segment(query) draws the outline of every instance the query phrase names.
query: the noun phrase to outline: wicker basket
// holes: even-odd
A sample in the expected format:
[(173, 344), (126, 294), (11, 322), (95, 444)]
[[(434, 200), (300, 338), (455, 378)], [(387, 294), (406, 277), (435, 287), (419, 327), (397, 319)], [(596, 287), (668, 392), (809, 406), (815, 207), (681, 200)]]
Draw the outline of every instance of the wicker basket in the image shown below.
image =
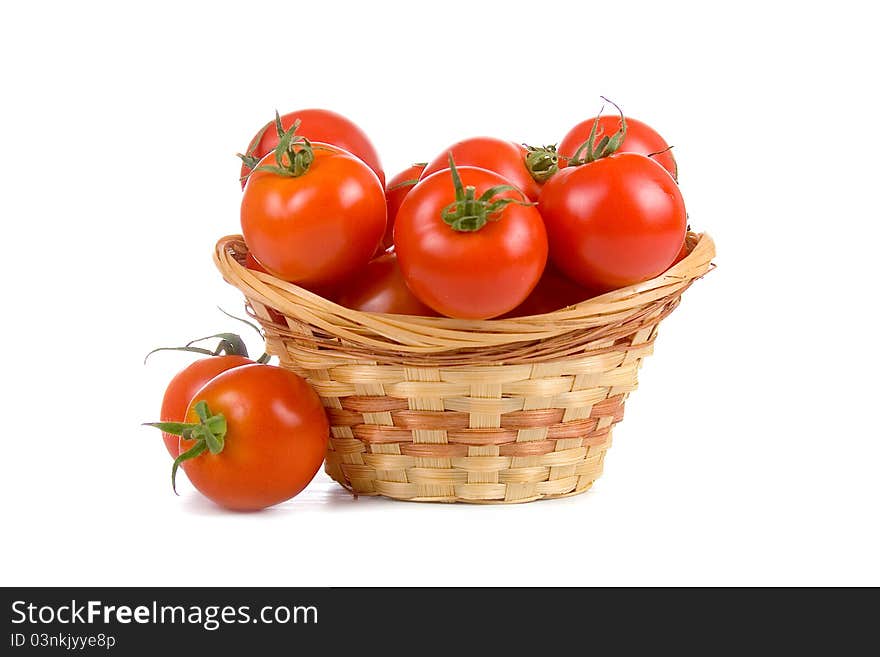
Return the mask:
[(651, 353), (659, 322), (676, 308), (685, 289), (710, 269), (715, 247), (709, 235), (688, 233), (689, 255), (658, 278), (597, 297), (549, 314), (512, 319), (475, 321), (366, 313), (344, 308), (297, 286), (242, 266), (247, 247), (240, 236), (228, 236), (217, 242), (214, 258), (225, 279), (244, 293), (251, 313), (265, 328), (268, 352), (279, 357), (281, 365), (308, 379), (326, 404), (332, 430), (324, 469), (334, 479), (354, 493), (414, 501), (516, 503), (583, 493), (600, 476), (613, 425), (622, 419), (625, 399), (637, 385), (637, 371), (643, 357)]

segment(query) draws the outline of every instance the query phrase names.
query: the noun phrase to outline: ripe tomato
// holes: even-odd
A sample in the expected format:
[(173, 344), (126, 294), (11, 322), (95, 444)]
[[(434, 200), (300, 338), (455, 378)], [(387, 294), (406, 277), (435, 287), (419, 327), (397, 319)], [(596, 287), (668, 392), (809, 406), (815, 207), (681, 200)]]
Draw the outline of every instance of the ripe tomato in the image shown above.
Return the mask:
[[(288, 130), (298, 119), (301, 124), (298, 133), (309, 140), (335, 145), (361, 159), (375, 172), (384, 187), (385, 176), (377, 152), (367, 136), (358, 126), (340, 114), (325, 109), (305, 109), (288, 113), (280, 117), (283, 130)], [(243, 188), (247, 176), (263, 157), (274, 151), (279, 142), (279, 136), (273, 122), (269, 122), (252, 138), (247, 151), (242, 157), (241, 177)]]
[(251, 252), (248, 252), (245, 257), (245, 267), (252, 270), (271, 275), (271, 272), (264, 267), (253, 255)]
[[(252, 253), (248, 252), (245, 258), (245, 267), (254, 271), (274, 275), (270, 272), (254, 257)], [(277, 324), (286, 325), (286, 320), (282, 313), (272, 308), (267, 308), (268, 313), (273, 322)]]
[[(654, 154), (652, 158), (665, 169), (677, 180), (678, 174), (676, 161), (667, 143), (660, 134), (646, 124), (636, 119), (626, 117), (626, 134), (621, 145), (616, 152), (621, 153), (625, 152), (638, 153), (646, 156)], [(564, 162), (574, 156), (579, 147), (587, 141), (594, 124), (597, 118), (590, 118), (576, 125), (564, 136), (558, 147), (558, 152)], [(597, 132), (610, 136), (617, 130), (620, 118), (610, 115), (598, 117), (598, 122)]]
[(266, 268), (279, 277), (306, 287), (322, 288), (336, 284), (365, 265), (375, 252), (385, 230), (386, 212), (384, 189), (375, 174), (360, 160), (340, 149), (324, 144), (303, 142), (294, 133), (295, 127), (285, 134), (285, 139), (276, 151), (262, 159), (249, 177), (242, 199), (241, 224), (245, 241), (256, 259)]
[[(256, 259), (249, 250), (245, 257), (245, 267), (254, 271), (257, 271), (271, 275), (277, 278), (282, 278), (277, 274), (270, 271)], [(306, 289), (326, 298), (330, 298), (335, 295), (335, 286), (316, 286), (312, 285), (304, 289)], [(270, 309), (270, 314), (279, 319), (280, 323), (284, 324), (286, 321), (281, 313), (274, 310)]]
[(593, 297), (596, 293), (575, 283), (558, 271), (552, 264), (548, 263), (540, 280), (535, 288), (524, 302), (508, 313), (503, 317), (520, 317), (550, 313), (568, 306), (576, 304)]
[(386, 229), (380, 248), (383, 251), (393, 246), (393, 228), (397, 213), (403, 200), (418, 180), (422, 171), (425, 167), (426, 163), (417, 163), (398, 173), (388, 181), (385, 190), (388, 215)]
[(450, 152), (458, 166), (479, 167), (499, 174), (519, 189), (532, 201), (537, 201), (541, 186), (526, 165), (527, 149), (519, 144), (491, 137), (476, 137), (455, 143), (441, 153), (425, 167), (421, 174), (421, 180), (437, 172), (449, 168), (448, 159)]
[(435, 316), (437, 313), (418, 299), (407, 287), (399, 267), (395, 253), (386, 253), (373, 260), (344, 287), (337, 300), (339, 304), (352, 309), (366, 312), (385, 313), (424, 316)]
[(550, 258), (560, 270), (580, 285), (602, 292), (636, 283), (654, 277), (667, 269), (681, 248), (685, 235), (687, 219), (684, 203), (677, 184), (660, 165), (645, 156), (632, 153), (619, 153), (598, 159), (591, 163), (561, 169), (544, 187), (538, 205), (546, 226), (550, 245)]
[(690, 252), (687, 245), (687, 241), (685, 240), (682, 245), (680, 250), (673, 261), (670, 266), (675, 265), (689, 255)]
[[(329, 425), (319, 397), (305, 381), (294, 373), (273, 366), (255, 364), (233, 369), (212, 379), (194, 395), (186, 416), (186, 423), (200, 424), (198, 402), (205, 402), (210, 415), (222, 415), (225, 421), (224, 431), (215, 430), (215, 440), (220, 440), (216, 451), (207, 443), (200, 454), (179, 462), (193, 485), (204, 495), (221, 506), (237, 510), (257, 510), (286, 500), (296, 495), (311, 481), (323, 461), (329, 434)], [(199, 439), (180, 438), (180, 455), (197, 446)]]
[[(240, 355), (223, 355), (210, 357), (198, 360), (190, 364), (174, 376), (166, 389), (161, 406), (160, 419), (164, 422), (183, 422), (194, 394), (207, 383), (221, 373), (233, 368), (245, 365), (254, 364), (253, 360)], [(163, 432), (162, 436), (166, 447), (173, 459), (179, 455), (179, 436)]]
[(523, 301), (537, 284), (547, 260), (547, 238), (543, 223), (535, 207), (522, 204), (521, 195), (499, 174), (475, 167), (456, 168), (450, 157), (451, 167), (422, 179), (405, 199), (398, 213), (394, 234), (394, 242), (399, 264), (407, 285), (420, 300), (442, 314), (455, 318), (480, 319), (495, 317), (511, 310)]

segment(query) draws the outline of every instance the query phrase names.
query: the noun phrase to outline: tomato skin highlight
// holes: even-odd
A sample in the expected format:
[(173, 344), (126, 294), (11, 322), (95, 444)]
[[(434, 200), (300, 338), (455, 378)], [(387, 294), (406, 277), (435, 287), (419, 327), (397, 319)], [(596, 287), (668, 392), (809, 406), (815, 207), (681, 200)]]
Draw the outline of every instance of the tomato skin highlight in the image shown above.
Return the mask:
[[(169, 383), (164, 394), (160, 414), (160, 422), (183, 422), (194, 394), (211, 380), (220, 374), (230, 369), (247, 365), (254, 364), (254, 360), (238, 355), (224, 355), (205, 358), (195, 361), (176, 374)], [(179, 455), (179, 437), (174, 435), (163, 432), (162, 437), (167, 450), (173, 459)]]
[(408, 185), (398, 186), (402, 183), (411, 180), (418, 180), (425, 166), (422, 162), (411, 166), (397, 174), (388, 181), (385, 189), (387, 208), (387, 222), (385, 234), (380, 248), (383, 251), (393, 246), (393, 229), (398, 210), (404, 199), (414, 185)]
[(407, 287), (399, 267), (396, 254), (392, 252), (384, 254), (373, 260), (360, 272), (347, 283), (337, 300), (339, 304), (358, 311), (423, 316), (437, 316), (434, 310), (420, 301)]
[[(651, 127), (643, 122), (626, 116), (627, 131), (624, 139), (616, 153), (636, 153), (647, 156), (656, 153), (652, 158), (665, 169), (677, 180), (678, 168), (673, 154), (664, 138)], [(563, 137), (558, 146), (560, 156), (560, 168), (567, 161), (588, 138), (593, 125), (596, 120), (594, 117), (577, 124)], [(620, 117), (608, 115), (599, 117), (597, 132), (601, 130), (602, 134), (610, 137), (619, 129)]]
[[(385, 230), (386, 210), (384, 189), (375, 174), (360, 160), (340, 149), (314, 142), (314, 159), (307, 171), (298, 177), (284, 176), (257, 168), (250, 175), (242, 197), (241, 214), (242, 232), (249, 249), (264, 268), (280, 278), (308, 288), (319, 290), (334, 286), (366, 264), (375, 252)], [(260, 166), (275, 164), (274, 154), (270, 154), (261, 161)]]
[(530, 175), (525, 163), (526, 151), (524, 147), (513, 142), (491, 137), (476, 137), (457, 142), (439, 154), (422, 171), (421, 180), (437, 172), (449, 168), (448, 159), (450, 152), (457, 166), (472, 166), (495, 172), (522, 191), (532, 201), (537, 201), (542, 186)]
[[(206, 451), (197, 457), (184, 461), (181, 466), (196, 489), (220, 506), (235, 510), (258, 510), (290, 499), (306, 487), (322, 465), (328, 441), (329, 425), (319, 397), (304, 379), (284, 369), (267, 365), (253, 364), (228, 371), (212, 379), (194, 395), (186, 416), (186, 422), (199, 422), (194, 406), (199, 401), (206, 401), (211, 412), (225, 415), (227, 426), (224, 448), (218, 455)], [(196, 442), (180, 438), (180, 453), (190, 449)]]
[(685, 239), (687, 216), (683, 200), (677, 184), (659, 164), (640, 154), (618, 153), (584, 165), (561, 169), (544, 187), (538, 205), (546, 226), (550, 245), (550, 259), (567, 276), (577, 283), (600, 293), (650, 279), (666, 270), (679, 252)]
[[(472, 232), (458, 232), (442, 221), (441, 210), (456, 200), (451, 170), (446, 169), (422, 179), (404, 200), (398, 214), (394, 232), (395, 251), (406, 284), (421, 301), (443, 315), (465, 319), (486, 319), (501, 315), (519, 305), (537, 284), (546, 263), (548, 248), (545, 227), (535, 207), (511, 203), (479, 230)], [(464, 186), (475, 186), (477, 197), (492, 186), (512, 184), (496, 173), (474, 167), (461, 166), (458, 170)], [(523, 199), (518, 192), (512, 190), (498, 194), (500, 198)]]
[[(284, 130), (289, 129), (298, 118), (301, 123), (296, 133), (312, 141), (333, 144), (361, 159), (374, 171), (384, 187), (385, 175), (376, 149), (362, 129), (344, 116), (329, 110), (313, 108), (294, 111), (281, 116), (281, 122)], [(279, 138), (273, 122), (266, 126), (252, 138), (249, 144), (249, 151), (259, 160), (273, 151), (279, 143)], [(241, 168), (242, 187), (245, 186), (245, 178), (251, 171), (244, 163)]]

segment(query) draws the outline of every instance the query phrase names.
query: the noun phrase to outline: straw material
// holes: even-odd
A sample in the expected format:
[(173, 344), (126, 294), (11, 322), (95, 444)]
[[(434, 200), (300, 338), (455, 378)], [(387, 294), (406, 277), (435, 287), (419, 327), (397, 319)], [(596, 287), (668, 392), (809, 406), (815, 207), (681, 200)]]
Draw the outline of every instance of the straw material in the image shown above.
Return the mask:
[(308, 379), (327, 408), (332, 433), (325, 465), (327, 474), (354, 493), (415, 501), (511, 503), (572, 495), (586, 491), (600, 475), (614, 424), (622, 419), (625, 399), (636, 386), (641, 359), (651, 353), (659, 322), (677, 307), (683, 291), (710, 269), (715, 247), (709, 235), (688, 233), (689, 255), (659, 277), (547, 314), (520, 318), (477, 321), (365, 313), (345, 308), (292, 284), (242, 266), (247, 249), (241, 236), (225, 236), (216, 245), (214, 260), (225, 279), (244, 293), (251, 313), (265, 328), (268, 352), (279, 357), (281, 365)]

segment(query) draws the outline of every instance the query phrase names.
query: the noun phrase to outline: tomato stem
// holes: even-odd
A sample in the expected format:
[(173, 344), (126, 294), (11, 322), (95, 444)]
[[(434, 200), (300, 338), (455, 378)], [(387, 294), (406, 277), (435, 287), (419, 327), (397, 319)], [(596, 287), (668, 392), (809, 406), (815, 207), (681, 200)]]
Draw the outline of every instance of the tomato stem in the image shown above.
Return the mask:
[(181, 463), (203, 454), (206, 450), (215, 455), (221, 453), (225, 446), (225, 439), (227, 431), (227, 423), (225, 417), (221, 414), (212, 414), (206, 401), (202, 400), (196, 403), (194, 409), (199, 419), (197, 423), (164, 422), (144, 423), (145, 426), (155, 427), (166, 433), (180, 436), (186, 440), (196, 440), (194, 446), (178, 456), (173, 463), (171, 474), (172, 489), (176, 495), (176, 475)]
[(534, 180), (539, 183), (543, 183), (550, 179), (558, 170), (558, 165), (559, 157), (555, 144), (541, 147), (535, 147), (523, 144), (527, 151), (525, 158), (525, 164), (527, 169)]
[[(161, 351), (179, 351), (197, 353), (209, 356), (232, 355), (242, 356), (248, 358), (249, 356), (247, 348), (243, 340), (239, 335), (232, 333), (220, 333), (192, 340), (185, 345), (180, 347), (163, 347), (155, 348), (146, 355), (144, 362), (154, 353)], [(216, 338), (219, 338), (219, 342), (213, 351), (206, 348), (194, 346), (197, 343)]]
[[(248, 320), (228, 312), (218, 305), (217, 309), (224, 314), (229, 317), (245, 324), (250, 327), (265, 341), (265, 334), (263, 330), (255, 324)], [(271, 355), (265, 351), (255, 362), (261, 364), (266, 364), (271, 360)], [(246, 353), (243, 356), (248, 357)]]
[[(395, 184), (395, 185), (388, 187), (388, 191), (393, 191), (405, 187), (414, 186), (420, 181), (420, 177), (415, 177), (417, 178), (408, 179)], [(410, 166), (423, 170), (429, 164), (426, 162), (420, 162), (414, 163)]]
[(265, 335), (262, 329), (252, 322), (248, 320), (228, 312), (218, 305), (217, 307), (218, 310), (225, 315), (240, 322), (245, 324), (251, 328), (263, 339), (265, 339)]
[(419, 181), (419, 178), (414, 178), (412, 179), (408, 179), (400, 182), (388, 188), (388, 191), (396, 190), (404, 187), (408, 187), (416, 185)]
[[(675, 146), (669, 146), (664, 149), (647, 154), (647, 157), (652, 158), (652, 159), (659, 155), (672, 151)], [(672, 175), (676, 182), (678, 182), (678, 169), (677, 162), (673, 156), (672, 160), (674, 171), (673, 169)]]
[(534, 205), (533, 203), (509, 198), (494, 198), (499, 194), (509, 191), (516, 191), (525, 198), (524, 194), (513, 185), (497, 185), (488, 189), (477, 198), (475, 186), (464, 186), (451, 153), (448, 153), (448, 160), (455, 190), (456, 200), (442, 209), (440, 218), (454, 230), (461, 232), (475, 232), (484, 227), (488, 221), (496, 221), (500, 219), (500, 214), (506, 206), (513, 202), (522, 205)]
[[(590, 163), (613, 154), (619, 149), (626, 136), (626, 120), (622, 110), (617, 104), (602, 95), (602, 100), (611, 104), (617, 109), (620, 115), (620, 128), (611, 136), (600, 136), (597, 130), (604, 106), (601, 107), (593, 123), (588, 139), (580, 145), (569, 161), (569, 166), (577, 166)], [(596, 144), (596, 137), (600, 137), (599, 142)]]
[(297, 118), (290, 128), (285, 132), (277, 109), (275, 115), (275, 126), (280, 141), (274, 151), (275, 165), (261, 165), (255, 170), (263, 170), (287, 177), (299, 177), (307, 172), (314, 160), (314, 150), (310, 141), (306, 138), (295, 134), (302, 122)]
[(255, 155), (256, 149), (263, 137), (266, 131), (273, 125), (271, 121), (264, 125), (251, 142), (245, 154), (240, 153), (236, 154), (242, 161), (248, 172), (241, 179), (242, 181), (246, 180), (250, 172), (259, 162), (260, 158)]

